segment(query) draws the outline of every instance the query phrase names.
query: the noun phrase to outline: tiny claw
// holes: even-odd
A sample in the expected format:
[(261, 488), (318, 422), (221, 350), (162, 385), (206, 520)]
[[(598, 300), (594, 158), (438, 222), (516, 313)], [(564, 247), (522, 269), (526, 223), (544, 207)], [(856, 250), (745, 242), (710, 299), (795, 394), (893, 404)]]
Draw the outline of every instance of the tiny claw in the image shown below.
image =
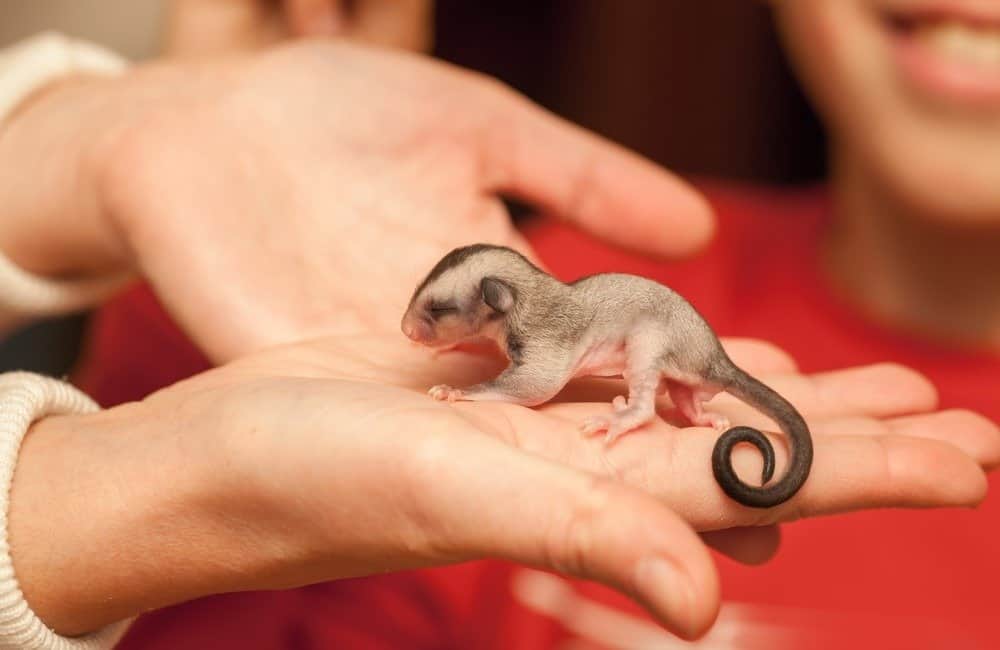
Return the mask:
[(614, 418), (605, 436), (604, 440), (606, 445), (610, 445), (625, 434), (642, 425), (636, 423), (628, 417), (623, 417), (619, 416)]
[(447, 385), (437, 385), (429, 389), (428, 393), (434, 400), (453, 402), (462, 398), (462, 391)]
[(613, 399), (612, 403), (613, 409), (617, 412), (624, 410), (628, 407), (626, 397), (619, 395)]
[(592, 416), (583, 421), (580, 427), (581, 432), (586, 436), (590, 436), (596, 434), (609, 428), (611, 419), (606, 416)]
[(729, 419), (724, 416), (714, 416), (712, 420), (712, 427), (721, 433), (725, 432), (731, 427)]

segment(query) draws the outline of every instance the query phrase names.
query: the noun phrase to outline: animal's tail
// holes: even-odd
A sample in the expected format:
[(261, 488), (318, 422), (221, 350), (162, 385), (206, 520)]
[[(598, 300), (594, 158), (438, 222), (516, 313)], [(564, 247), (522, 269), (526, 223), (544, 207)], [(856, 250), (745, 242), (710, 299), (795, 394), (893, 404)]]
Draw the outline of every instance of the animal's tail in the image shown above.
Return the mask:
[[(800, 488), (808, 477), (813, 459), (813, 447), (809, 430), (803, 418), (789, 402), (773, 390), (734, 365), (730, 365), (718, 379), (724, 390), (760, 411), (775, 421), (790, 441), (790, 458), (786, 472), (778, 481), (768, 486), (775, 470), (775, 455), (770, 440), (758, 430), (748, 427), (735, 427), (728, 430), (719, 438), (713, 450), (712, 465), (716, 480), (729, 497), (746, 506), (764, 508), (775, 506), (791, 498)], [(742, 442), (750, 443), (760, 451), (764, 459), (763, 485), (759, 487), (746, 484), (735, 473), (731, 459), (733, 447)]]

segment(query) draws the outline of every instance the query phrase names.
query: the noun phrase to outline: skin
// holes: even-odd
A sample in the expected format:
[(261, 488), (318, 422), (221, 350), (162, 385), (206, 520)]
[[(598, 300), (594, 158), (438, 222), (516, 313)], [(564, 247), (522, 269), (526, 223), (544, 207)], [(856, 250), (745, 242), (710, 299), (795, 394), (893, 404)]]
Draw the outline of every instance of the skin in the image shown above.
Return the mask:
[[(90, 415), (48, 418), (32, 427), (16, 467), (9, 520), (15, 572), (31, 607), (56, 631), (79, 634), (126, 616), (212, 593), (288, 587), (391, 570), (497, 557), (602, 582), (636, 599), (665, 627), (688, 639), (701, 635), (714, 619), (721, 595), (706, 543), (744, 562), (765, 562), (778, 548), (777, 522), (874, 507), (974, 506), (985, 496), (984, 468), (1000, 463), (1000, 435), (994, 425), (966, 411), (936, 411), (934, 390), (920, 375), (899, 366), (881, 365), (807, 376), (798, 374), (785, 354), (759, 342), (729, 341), (729, 356), (784, 393), (802, 410), (815, 435), (817, 455), (810, 481), (793, 499), (774, 509), (745, 508), (728, 498), (700, 468), (712, 445), (711, 429), (655, 423), (610, 447), (578, 433), (579, 420), (602, 413), (612, 394), (606, 384), (581, 382), (538, 410), (500, 402), (442, 404), (427, 400), (423, 387), (435, 381), (470, 384), (496, 373), (495, 360), (458, 353), (440, 357), (393, 336), (364, 335), (334, 338), (266, 350), (166, 388), (142, 400)], [(760, 415), (737, 401), (720, 396), (711, 407), (725, 417), (759, 423)], [(759, 473), (759, 456), (741, 448), (733, 461), (742, 475)], [(75, 481), (52, 481), (70, 472)], [(653, 569), (651, 557), (667, 561)]]
[[(712, 329), (689, 303), (667, 287), (641, 277), (623, 274), (598, 274), (566, 285), (536, 267), (519, 253), (508, 248), (478, 244), (455, 249), (439, 261), (415, 291), (401, 324), (403, 332), (416, 342), (438, 347), (455, 345), (476, 338), (491, 339), (504, 350), (511, 364), (495, 379), (462, 389), (440, 384), (430, 389), (430, 395), (438, 400), (503, 401), (532, 407), (554, 398), (572, 378), (584, 376), (625, 377), (629, 397), (615, 397), (613, 414), (590, 417), (581, 427), (585, 435), (604, 431), (607, 444), (655, 419), (657, 394), (668, 392), (675, 406), (693, 424), (725, 431), (713, 452), (713, 472), (726, 493), (743, 505), (770, 508), (791, 498), (806, 480), (812, 460), (812, 440), (802, 416), (785, 399), (732, 363)], [(774, 449), (762, 432), (748, 427), (730, 428), (727, 418), (703, 410), (702, 405), (722, 391), (735, 395), (777, 421), (791, 441), (791, 459), (782, 480), (760, 488), (741, 482), (731, 464), (731, 452), (740, 441), (752, 443), (764, 456), (762, 483), (767, 484), (774, 471)]]
[[(802, 2), (778, 1), (771, 3), (794, 66), (827, 127), (831, 144), (834, 220), (825, 243), (826, 270), (834, 287), (873, 319), (892, 328), (946, 344), (996, 353), (1000, 348), (1000, 296), (995, 290), (995, 279), (1000, 276), (1000, 169), (996, 162), (1000, 139), (1000, 104), (968, 101), (935, 87), (911, 83), (899, 69), (893, 56), (894, 32), (887, 23), (887, 15), (913, 19), (927, 3), (914, 0), (821, 0)], [(952, 2), (956, 18), (968, 22), (968, 12), (996, 15), (995, 2)]]
[[(692, 253), (712, 236), (712, 216), (702, 198), (675, 177), (639, 157), (564, 122), (489, 79), (413, 55), (335, 42), (305, 42), (261, 53), (205, 63), (166, 62), (139, 67), (119, 79), (70, 79), (33, 99), (0, 132), (0, 168), (46, 168), (46, 175), (0, 176), (0, 241), (6, 254), (23, 267), (40, 274), (85, 276), (132, 272), (143, 275), (182, 328), (216, 362), (268, 346), (326, 334), (396, 330), (411, 285), (442, 253), (469, 238), (530, 250), (510, 221), (499, 195), (518, 196), (551, 217), (567, 220), (611, 242), (666, 257)], [(228, 313), (227, 319), (204, 319), (204, 313)], [(266, 240), (269, 254), (258, 254)]]
[(167, 22), (164, 37), (164, 50), (167, 55), (188, 58), (213, 56), (271, 46), (291, 38), (344, 38), (383, 47), (399, 48), (425, 52), (429, 50), (433, 39), (433, 2), (425, 0), (173, 0), (168, 5)]
[[(0, 170), (40, 169), (46, 174), (0, 173), (0, 236), (5, 252), (26, 268), (52, 276), (142, 272), (174, 317), (214, 360), (243, 359), (123, 406), (96, 415), (47, 419), (34, 426), (20, 455), (8, 518), (18, 582), (42, 619), (65, 635), (88, 631), (121, 617), (210, 593), (306, 584), (351, 575), (482, 557), (502, 557), (606, 582), (642, 601), (664, 625), (686, 637), (697, 636), (711, 622), (718, 600), (702, 541), (745, 561), (764, 561), (777, 547), (776, 522), (861, 508), (971, 506), (983, 498), (983, 472), (1000, 458), (996, 427), (969, 412), (935, 410), (933, 388), (902, 367), (881, 366), (806, 377), (796, 374), (786, 357), (758, 344), (736, 345), (729, 355), (792, 399), (809, 420), (821, 450), (809, 485), (784, 506), (763, 513), (741, 507), (690, 468), (707, 454), (705, 429), (681, 429), (679, 435), (630, 436), (610, 450), (578, 437), (574, 422), (599, 412), (604, 388), (580, 386), (575, 401), (531, 410), (507, 404), (428, 405), (417, 388), (438, 381), (471, 382), (475, 363), (434, 360), (399, 346), (349, 336), (395, 326), (405, 286), (462, 236), (524, 247), (496, 196), (511, 193), (614, 243), (661, 255), (691, 254), (711, 236), (711, 216), (698, 196), (661, 169), (552, 117), (489, 80), (409, 57), (341, 44), (309, 43), (223, 62), (144, 65), (117, 80), (73, 77), (34, 96), (0, 132)], [(251, 353), (276, 343), (331, 330), (348, 337)], [(742, 475), (760, 474), (757, 456), (737, 453), (734, 463)], [(648, 557), (667, 558), (675, 577), (650, 576)], [(712, 409), (747, 422), (758, 416), (724, 401)], [(167, 514), (170, 535), (151, 535)], [(51, 481), (68, 470), (85, 482)]]

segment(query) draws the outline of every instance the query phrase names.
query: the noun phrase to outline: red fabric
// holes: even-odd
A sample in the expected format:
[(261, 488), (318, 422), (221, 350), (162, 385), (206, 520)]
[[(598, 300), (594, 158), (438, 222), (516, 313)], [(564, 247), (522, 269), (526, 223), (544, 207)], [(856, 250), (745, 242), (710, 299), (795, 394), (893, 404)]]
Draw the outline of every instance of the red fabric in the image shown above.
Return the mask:
[[(809, 644), (771, 641), (763, 628), (742, 628), (740, 647), (840, 647), (849, 642), (858, 647), (1000, 647), (1000, 632), (991, 620), (995, 613), (994, 586), (1000, 582), (1000, 498), (993, 494), (978, 510), (880, 511), (809, 520), (784, 527), (782, 551), (765, 567), (748, 568), (720, 558), (725, 600), (753, 604), (747, 616), (810, 636)], [(667, 264), (641, 259), (606, 247), (554, 223), (536, 223), (527, 229), (530, 239), (550, 266), (564, 279), (610, 270), (640, 273), (668, 283), (694, 302), (721, 334), (758, 337), (775, 342), (793, 354), (805, 372), (889, 360), (905, 363), (927, 374), (939, 387), (943, 407), (968, 407), (1000, 420), (1000, 357), (941, 348), (870, 324), (831, 294), (819, 270), (817, 251), (828, 208), (822, 190), (772, 192), (709, 186), (708, 193), (720, 218), (719, 236), (707, 252), (690, 261)], [(574, 584), (570, 593), (538, 574), (498, 562), (479, 562), (456, 567), (326, 584), (282, 593), (218, 596), (144, 616), (120, 646), (124, 648), (505, 648), (542, 649), (576, 637), (581, 648), (614, 646), (606, 630), (634, 639), (637, 609), (619, 597), (591, 584)], [(139, 287), (105, 307), (97, 318), (79, 382), (105, 406), (130, 400), (208, 367), (207, 363), (175, 329), (147, 290)], [(572, 600), (578, 596), (631, 613), (625, 621), (608, 622), (603, 632), (571, 627), (608, 618)]]

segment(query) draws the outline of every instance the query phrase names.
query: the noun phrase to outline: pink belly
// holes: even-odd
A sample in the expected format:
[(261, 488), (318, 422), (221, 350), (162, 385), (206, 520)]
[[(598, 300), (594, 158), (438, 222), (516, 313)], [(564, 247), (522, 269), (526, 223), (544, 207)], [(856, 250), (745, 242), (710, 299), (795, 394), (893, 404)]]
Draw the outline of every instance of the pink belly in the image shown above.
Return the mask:
[(573, 376), (592, 376), (607, 377), (620, 376), (625, 369), (626, 359), (625, 346), (623, 342), (615, 342), (611, 343), (601, 343), (593, 346), (579, 359)]

